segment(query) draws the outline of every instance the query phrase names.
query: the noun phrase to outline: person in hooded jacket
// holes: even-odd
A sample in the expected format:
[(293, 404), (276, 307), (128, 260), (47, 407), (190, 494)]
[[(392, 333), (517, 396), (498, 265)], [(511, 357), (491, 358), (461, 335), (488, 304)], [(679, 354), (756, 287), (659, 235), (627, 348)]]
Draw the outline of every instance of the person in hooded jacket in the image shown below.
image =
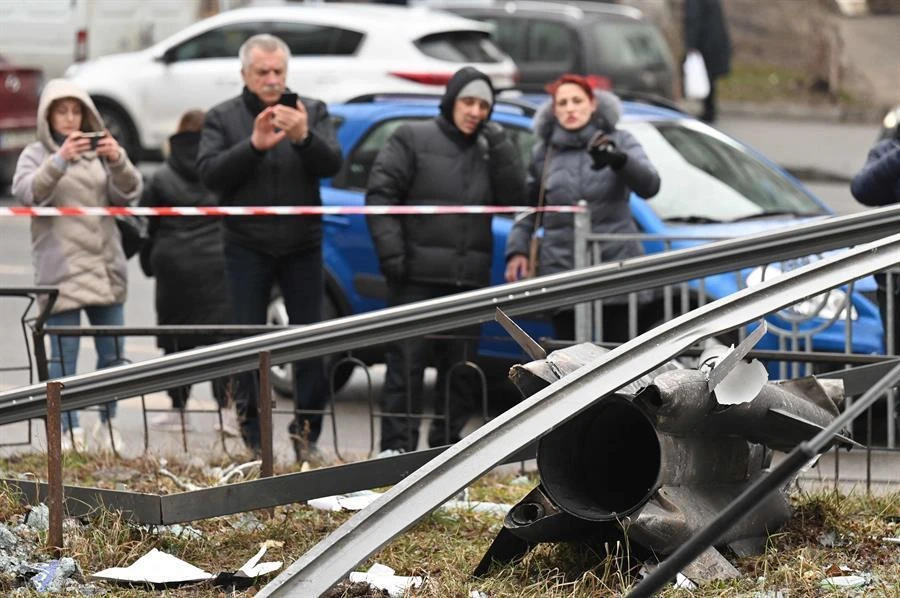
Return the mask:
[[(900, 203), (900, 128), (895, 136), (880, 140), (869, 151), (865, 165), (853, 178), (851, 184), (851, 193), (862, 204), (878, 207)], [(888, 300), (887, 275), (882, 272), (875, 275), (877, 286), (877, 299), (883, 323), (887, 327), (888, 320), (887, 316)], [(894, 346), (887, 349), (895, 354), (900, 347), (900, 313), (895, 313), (893, 331)], [(893, 273), (893, 303), (895, 311), (900, 303), (900, 279)]]
[[(27, 146), (19, 156), (12, 186), (13, 194), (24, 206), (81, 207), (125, 206), (140, 197), (142, 181), (139, 171), (130, 163), (124, 150), (106, 130), (98, 111), (89, 96), (72, 81), (54, 78), (44, 87), (38, 106), (37, 141)], [(120, 234), (114, 218), (99, 216), (32, 217), (31, 222), (32, 254), (36, 285), (57, 287), (59, 292), (46, 326), (79, 326), (83, 311), (93, 326), (121, 326), (124, 322), (124, 304), (127, 292), (127, 267)], [(80, 337), (50, 335), (51, 355), (48, 376), (53, 379), (76, 373)], [(97, 336), (95, 340), (98, 369), (124, 363), (124, 338)], [(85, 440), (76, 410), (63, 413), (63, 449), (83, 449)], [(120, 450), (122, 443), (117, 431), (105, 435), (99, 423), (94, 436), (98, 443)], [(103, 424), (114, 416), (116, 404), (112, 401), (99, 413)], [(91, 140), (89, 133), (106, 135)]]
[[(503, 204), (520, 206), (524, 196), (524, 171), (515, 145), (498, 123), (488, 121), (496, 98), (490, 79), (475, 68), (465, 66), (453, 75), (440, 102), (440, 113), (435, 119), (402, 124), (387, 141), (376, 158), (369, 178), (366, 204), (370, 206), (433, 205), (459, 206)], [(390, 215), (368, 216), (368, 224), (388, 288), (388, 305), (393, 306), (440, 297), (489, 285), (492, 256), (491, 215), (445, 214), (441, 215)], [(459, 441), (461, 431), (473, 411), (475, 391), (468, 368), (451, 368), (453, 364), (473, 357), (478, 328), (457, 331), (463, 338), (431, 342), (425, 339), (413, 339), (389, 344), (385, 356), (387, 369), (381, 404), (385, 412), (419, 414), (422, 408), (423, 374), (431, 349), (437, 362), (439, 395), (443, 396), (448, 377), (450, 382), (449, 410), (442, 422), (444, 399), (437, 400), (428, 439), (430, 447)], [(419, 437), (417, 417), (382, 416), (380, 449), (385, 453), (417, 450)]]
[[(538, 139), (527, 175), (528, 194), (535, 203), (543, 188), (545, 206), (573, 206), (583, 199), (588, 203), (593, 233), (626, 234), (639, 232), (631, 214), (629, 198), (632, 191), (648, 200), (659, 191), (660, 178), (639, 143), (629, 132), (615, 128), (621, 113), (621, 104), (617, 96), (607, 91), (594, 91), (583, 76), (566, 74), (547, 86), (552, 100), (540, 108), (533, 121), (533, 127)], [(545, 275), (568, 271), (574, 269), (574, 219), (571, 213), (544, 212), (542, 218), (544, 232), (538, 258), (537, 275)], [(529, 244), (535, 228), (535, 214), (516, 220), (507, 240), (505, 279), (511, 282), (523, 278), (529, 270)], [(614, 297), (604, 301), (602, 341), (623, 342), (628, 340), (627, 297)], [(601, 261), (610, 262), (642, 255), (642, 247), (637, 240), (608, 241), (602, 246)], [(555, 337), (563, 339), (575, 339), (574, 311), (567, 309), (552, 314)]]
[[(141, 251), (141, 265), (145, 275), (156, 277), (155, 304), (158, 325), (221, 325), (232, 321), (225, 272), (221, 219), (217, 217), (198, 216), (194, 217), (157, 217), (149, 220), (149, 241)], [(145, 186), (140, 205), (146, 207), (213, 207), (218, 205), (217, 197), (200, 182), (196, 166), (196, 159), (205, 112), (191, 109), (181, 117), (176, 133), (169, 138), (166, 162), (153, 175)], [(151, 423), (158, 426), (180, 428), (191, 388), (188, 384), (167, 390), (175, 411), (153, 419)], [(157, 344), (167, 354), (225, 340), (215, 336), (182, 334), (177, 336), (163, 335), (157, 337)], [(228, 405), (228, 378), (218, 378), (212, 381), (213, 394), (223, 414), (223, 428), (228, 434), (237, 435), (236, 421)]]

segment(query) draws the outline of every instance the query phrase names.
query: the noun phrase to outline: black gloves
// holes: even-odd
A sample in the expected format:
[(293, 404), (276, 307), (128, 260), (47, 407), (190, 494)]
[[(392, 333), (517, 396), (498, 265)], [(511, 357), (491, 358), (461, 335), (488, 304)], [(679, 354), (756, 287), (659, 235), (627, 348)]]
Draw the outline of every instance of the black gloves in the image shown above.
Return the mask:
[(618, 150), (615, 144), (602, 133), (599, 133), (591, 139), (588, 146), (588, 150), (593, 162), (592, 169), (599, 170), (608, 166), (615, 170), (621, 169), (626, 163), (628, 158), (627, 154)]
[(482, 135), (484, 136), (490, 148), (494, 148), (506, 139), (506, 135), (503, 126), (496, 122), (492, 121), (486, 121), (482, 124), (481, 131)]
[(405, 260), (403, 256), (398, 256), (382, 260), (380, 265), (382, 273), (387, 280), (393, 282), (398, 282), (404, 280), (406, 277), (406, 271)]

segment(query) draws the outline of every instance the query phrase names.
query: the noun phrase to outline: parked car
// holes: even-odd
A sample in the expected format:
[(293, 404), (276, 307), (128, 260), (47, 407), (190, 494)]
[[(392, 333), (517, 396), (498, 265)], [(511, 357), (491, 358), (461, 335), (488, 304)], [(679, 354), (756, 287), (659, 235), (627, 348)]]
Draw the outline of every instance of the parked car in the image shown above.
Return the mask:
[(267, 32), (281, 37), (291, 49), (287, 81), (294, 91), (330, 102), (344, 101), (361, 94), (378, 91), (419, 92), (440, 89), (461, 66), (472, 64), (490, 76), (496, 88), (511, 88), (517, 76), (515, 63), (490, 40), (489, 26), (440, 11), (421, 8), (343, 3), (258, 7), (231, 10), (196, 23), (143, 51), (104, 57), (70, 67), (66, 74), (90, 93), (110, 131), (135, 159), (145, 150), (157, 153), (165, 140), (173, 132), (182, 113), (193, 108), (206, 109), (239, 93), (242, 87), (238, 49), (252, 35)]
[(24, 147), (35, 139), (38, 102), (43, 82), (42, 72), (38, 69), (18, 67), (0, 55), (0, 188), (11, 182), (19, 154)]
[(143, 49), (162, 38), (174, 33), (200, 18), (219, 10), (220, 5), (227, 5), (227, 0), (185, 0), (162, 2), (148, 2), (144, 0), (41, 0), (28, 2), (5, 1), (0, 8), (0, 18), (3, 24), (3, 33), (0, 37), (0, 52), (20, 65), (40, 66), (48, 79), (60, 77), (72, 63), (110, 54)]
[[(630, 200), (633, 217), (642, 232), (675, 237), (728, 238), (798, 224), (828, 215), (832, 212), (791, 176), (763, 156), (717, 130), (679, 112), (643, 103), (624, 102), (624, 114), (619, 126), (635, 135), (660, 173), (662, 184), (659, 194), (648, 201), (633, 195)], [(431, 118), (437, 114), (437, 99), (409, 99), (368, 97), (359, 102), (329, 106), (345, 156), (341, 172), (321, 185), (324, 205), (363, 205), (365, 188), (376, 155), (390, 134), (406, 121)], [(363, 216), (325, 216), (326, 310), (328, 317), (357, 314), (385, 307), (386, 288)], [(846, 294), (838, 289), (770, 317), (771, 324), (790, 329), (790, 320), (814, 313), (822, 302), (820, 314), (798, 325), (805, 330), (820, 327), (833, 316), (837, 321), (813, 335), (813, 350), (843, 353), (848, 311), (853, 325), (853, 353), (879, 353), (883, 351), (881, 320), (876, 305), (862, 293), (875, 290), (871, 277), (853, 287), (850, 309), (840, 313)], [(523, 158), (527, 163), (535, 139), (530, 126), (535, 107), (544, 97), (524, 97), (516, 103), (498, 102), (491, 118), (502, 123), (520, 149)], [(696, 280), (690, 288), (690, 307), (726, 296), (746, 285), (752, 285), (791, 264), (775, 264), (768, 268), (746, 269), (739, 278), (734, 273), (706, 278), (702, 287)], [(496, 323), (483, 324), (479, 353), (482, 364), (504, 364), (527, 358)], [(491, 284), (503, 284), (505, 242), (514, 219), (504, 215), (493, 218), (494, 254)], [(553, 335), (548, 321), (527, 320), (524, 327), (536, 338)], [(285, 310), (276, 296), (270, 308), (271, 322), (286, 324)], [(365, 362), (380, 362), (382, 351), (376, 347), (354, 354)], [(274, 384), (281, 389), (291, 388), (285, 367), (275, 372)], [(777, 349), (778, 339), (770, 332), (758, 347)], [(644, 243), (647, 253), (664, 251), (663, 243), (656, 241)], [(707, 241), (683, 240), (671, 243), (675, 249)], [(338, 387), (351, 372), (347, 368), (341, 372)], [(650, 305), (648, 313), (661, 312), (658, 305)]]
[(529, 0), (491, 0), (476, 2), (461, 0), (426, 0), (427, 5), (440, 8), (468, 18), (477, 19), (494, 25), (497, 44), (514, 59), (520, 71), (519, 89), (528, 92), (541, 92), (546, 83), (567, 72), (582, 74), (592, 78), (597, 88), (612, 89), (618, 92), (647, 93), (670, 99), (674, 98), (675, 62), (667, 44), (659, 30), (634, 7), (596, 2), (544, 2)]

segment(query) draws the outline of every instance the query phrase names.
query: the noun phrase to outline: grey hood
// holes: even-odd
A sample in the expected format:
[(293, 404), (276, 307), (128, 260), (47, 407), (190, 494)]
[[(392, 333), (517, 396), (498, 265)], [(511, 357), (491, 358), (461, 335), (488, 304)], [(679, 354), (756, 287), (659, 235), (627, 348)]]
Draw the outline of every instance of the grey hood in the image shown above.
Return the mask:
[[(88, 132), (93, 131), (99, 132), (105, 129), (102, 119), (94, 103), (86, 92), (69, 79), (51, 79), (46, 85), (41, 95), (38, 108), (37, 131), (37, 139), (52, 153), (58, 150), (59, 146), (53, 138), (50, 132), (49, 109), (53, 101), (64, 98), (73, 98), (79, 100), (86, 110), (82, 119), (82, 131)], [(92, 156), (94, 152), (84, 152)]]

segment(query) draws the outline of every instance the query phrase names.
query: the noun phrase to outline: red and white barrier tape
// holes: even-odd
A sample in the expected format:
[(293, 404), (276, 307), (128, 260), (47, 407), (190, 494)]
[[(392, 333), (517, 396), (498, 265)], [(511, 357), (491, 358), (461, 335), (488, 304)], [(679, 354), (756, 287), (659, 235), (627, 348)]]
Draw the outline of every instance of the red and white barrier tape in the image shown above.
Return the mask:
[(299, 215), (399, 215), (446, 214), (491, 214), (533, 212), (541, 211), (546, 212), (568, 213), (583, 212), (583, 208), (576, 206), (547, 206), (540, 208), (525, 206), (459, 206), (421, 205), (419, 206), (254, 206), (238, 207), (232, 206), (208, 207), (0, 207), (0, 217), (21, 216), (113, 216), (124, 215), (147, 216), (276, 216)]

